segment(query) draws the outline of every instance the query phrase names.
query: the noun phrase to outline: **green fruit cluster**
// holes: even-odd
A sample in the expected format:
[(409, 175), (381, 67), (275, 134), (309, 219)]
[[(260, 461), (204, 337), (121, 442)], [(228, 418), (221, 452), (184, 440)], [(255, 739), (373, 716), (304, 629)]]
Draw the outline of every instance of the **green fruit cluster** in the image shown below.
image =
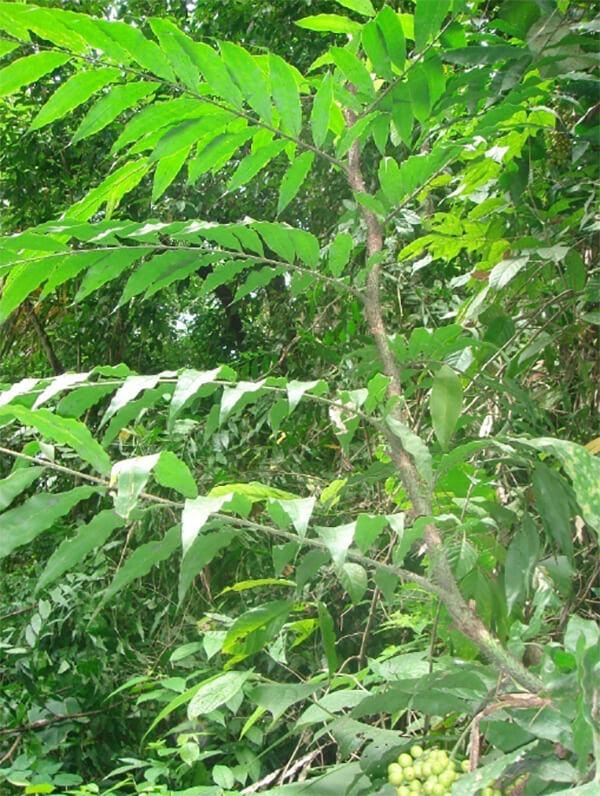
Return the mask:
[(556, 167), (562, 167), (568, 164), (571, 157), (571, 142), (567, 134), (564, 132), (554, 130), (545, 133), (545, 146), (549, 162)]
[[(410, 753), (401, 753), (396, 761), (388, 766), (388, 781), (397, 788), (397, 796), (446, 796), (451, 792), (453, 784), (463, 773), (468, 771), (468, 761), (463, 761), (460, 767), (462, 772), (457, 771), (457, 764), (451, 760), (446, 751), (433, 748), (426, 752), (421, 745), (415, 745), (410, 748)], [(480, 791), (481, 796), (502, 796), (502, 791), (490, 787), (486, 787)]]

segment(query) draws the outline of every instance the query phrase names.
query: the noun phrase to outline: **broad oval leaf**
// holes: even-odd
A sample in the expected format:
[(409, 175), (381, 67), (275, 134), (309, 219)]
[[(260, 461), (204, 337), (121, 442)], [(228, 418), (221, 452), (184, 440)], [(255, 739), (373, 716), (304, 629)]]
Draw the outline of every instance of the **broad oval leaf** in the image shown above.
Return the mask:
[(439, 369), (435, 375), (430, 400), (430, 409), (434, 431), (442, 448), (446, 450), (459, 418), (462, 406), (463, 394), (459, 377), (452, 368), (444, 364)]
[(251, 675), (250, 671), (229, 671), (202, 683), (195, 692), (187, 708), (188, 719), (193, 719), (211, 712), (234, 697), (241, 689)]

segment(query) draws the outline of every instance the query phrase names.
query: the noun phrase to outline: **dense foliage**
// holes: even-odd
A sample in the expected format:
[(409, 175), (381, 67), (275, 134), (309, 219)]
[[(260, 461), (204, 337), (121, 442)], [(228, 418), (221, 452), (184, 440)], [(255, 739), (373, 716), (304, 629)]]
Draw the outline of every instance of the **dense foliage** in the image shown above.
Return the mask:
[(598, 410), (599, 228), (594, 202), (599, 148), (598, 18), (586, 0), (401, 0), (130, 2), (0, 3), (0, 652), (0, 793), (123, 794), (373, 796), (597, 793), (600, 785), (600, 442), (595, 431)]

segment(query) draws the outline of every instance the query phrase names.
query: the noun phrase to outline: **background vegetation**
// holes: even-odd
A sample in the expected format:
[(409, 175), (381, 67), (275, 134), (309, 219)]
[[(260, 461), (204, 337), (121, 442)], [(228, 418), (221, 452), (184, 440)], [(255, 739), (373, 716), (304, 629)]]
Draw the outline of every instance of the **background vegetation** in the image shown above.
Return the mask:
[[(49, 2), (0, 5), (0, 793), (221, 795), (259, 792), (279, 796), (481, 794), (597, 793), (600, 781), (600, 476), (598, 428), (598, 150), (598, 9), (584, 0), (401, 0), (249, 0)], [(438, 750), (423, 776), (405, 755), (416, 746)]]

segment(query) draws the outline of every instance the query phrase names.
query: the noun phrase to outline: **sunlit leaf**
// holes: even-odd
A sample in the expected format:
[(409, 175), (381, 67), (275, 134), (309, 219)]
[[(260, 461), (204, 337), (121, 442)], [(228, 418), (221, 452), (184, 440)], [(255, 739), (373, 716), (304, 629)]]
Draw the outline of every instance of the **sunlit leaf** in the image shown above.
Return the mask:
[(149, 82), (141, 82), (114, 86), (107, 95), (94, 104), (83, 119), (73, 137), (73, 144), (98, 132), (112, 122), (118, 115), (155, 91), (156, 91), (157, 85)]
[(88, 100), (94, 94), (102, 88), (120, 79), (121, 75), (120, 70), (110, 67), (90, 71), (78, 72), (57, 89), (50, 99), (43, 106), (30, 125), (30, 131), (38, 129), (64, 116), (72, 110)]
[(353, 34), (361, 30), (361, 24), (343, 16), (332, 14), (317, 14), (319, 15), (307, 16), (294, 22), (298, 26), (312, 31)]
[(0, 97), (4, 97), (33, 82), (71, 60), (67, 53), (51, 52), (41, 52), (18, 59), (0, 71)]

